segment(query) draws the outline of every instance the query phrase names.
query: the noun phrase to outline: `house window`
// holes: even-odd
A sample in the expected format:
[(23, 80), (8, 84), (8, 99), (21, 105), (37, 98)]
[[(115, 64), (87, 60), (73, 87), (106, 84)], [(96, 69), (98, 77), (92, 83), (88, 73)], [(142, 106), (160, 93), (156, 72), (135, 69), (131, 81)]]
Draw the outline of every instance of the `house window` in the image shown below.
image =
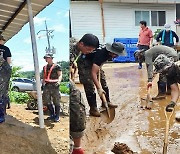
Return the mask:
[(149, 11), (135, 11), (135, 26), (139, 26), (139, 22), (143, 20), (147, 22), (147, 25), (151, 25), (149, 23), (150, 20)]
[(166, 20), (165, 15), (165, 11), (151, 11), (151, 25), (154, 26), (164, 26), (165, 22), (165, 18)]

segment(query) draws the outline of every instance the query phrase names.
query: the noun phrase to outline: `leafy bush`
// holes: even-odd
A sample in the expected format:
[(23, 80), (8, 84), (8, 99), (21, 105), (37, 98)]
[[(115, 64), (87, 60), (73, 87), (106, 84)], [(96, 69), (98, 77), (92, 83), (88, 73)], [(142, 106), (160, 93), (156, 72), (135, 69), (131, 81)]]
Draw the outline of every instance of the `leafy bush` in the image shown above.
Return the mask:
[(69, 87), (69, 83), (67, 82), (62, 82), (60, 85), (60, 92), (62, 93), (69, 94), (70, 92)]
[[(22, 104), (27, 102), (27, 101), (31, 99), (27, 93), (20, 92), (10, 91), (9, 93), (10, 99), (10, 101), (18, 104)], [(69, 86), (68, 87), (69, 83), (67, 82), (62, 82), (60, 86), (60, 92), (65, 94), (69, 94), (70, 93)]]
[(22, 104), (27, 102), (30, 98), (28, 94), (26, 93), (19, 92), (11, 91), (10, 96), (10, 101), (13, 102), (17, 103), (18, 104)]

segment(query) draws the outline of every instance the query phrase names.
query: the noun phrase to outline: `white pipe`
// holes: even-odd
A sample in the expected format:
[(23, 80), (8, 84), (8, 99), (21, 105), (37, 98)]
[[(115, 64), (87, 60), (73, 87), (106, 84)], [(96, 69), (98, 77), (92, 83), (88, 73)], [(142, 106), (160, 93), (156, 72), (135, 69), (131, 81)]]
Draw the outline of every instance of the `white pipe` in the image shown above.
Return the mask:
[(39, 120), (39, 122), (40, 128), (44, 128), (44, 123), (43, 108), (42, 97), (40, 81), (40, 75), (39, 66), (37, 50), (37, 45), (36, 43), (35, 32), (33, 18), (32, 8), (31, 4), (31, 0), (26, 0), (28, 9), (29, 21), (31, 37), (32, 47), (33, 56), (34, 64), (35, 73), (36, 81), (37, 92), (38, 104)]

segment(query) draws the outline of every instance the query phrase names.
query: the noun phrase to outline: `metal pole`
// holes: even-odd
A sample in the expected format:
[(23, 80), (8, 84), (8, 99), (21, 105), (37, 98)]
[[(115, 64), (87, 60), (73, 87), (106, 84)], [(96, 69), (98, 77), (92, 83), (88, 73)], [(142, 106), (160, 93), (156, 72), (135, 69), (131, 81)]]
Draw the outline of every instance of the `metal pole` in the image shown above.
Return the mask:
[(46, 19), (45, 21), (46, 33), (48, 44), (48, 50), (50, 54), (51, 47), (50, 47), (49, 34), (48, 35), (49, 32), (47, 26)]
[(31, 37), (32, 47), (33, 56), (35, 72), (36, 82), (37, 92), (38, 104), (39, 118), (39, 122), (40, 128), (44, 128), (44, 120), (43, 111), (42, 96), (40, 82), (40, 77), (39, 66), (37, 50), (37, 45), (36, 43), (35, 32), (33, 18), (32, 8), (31, 4), (31, 0), (26, 0), (27, 2), (28, 11), (29, 17), (29, 21)]

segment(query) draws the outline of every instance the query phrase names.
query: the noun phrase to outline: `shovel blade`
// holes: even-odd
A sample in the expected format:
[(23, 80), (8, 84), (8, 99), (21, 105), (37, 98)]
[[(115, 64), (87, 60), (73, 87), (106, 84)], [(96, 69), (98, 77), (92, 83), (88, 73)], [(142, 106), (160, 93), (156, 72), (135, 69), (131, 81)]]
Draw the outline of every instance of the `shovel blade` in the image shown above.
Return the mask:
[(109, 112), (109, 115), (108, 113), (106, 109), (107, 108), (103, 108), (100, 112), (101, 113), (101, 117), (102, 121), (108, 124), (112, 122), (114, 120), (115, 116), (115, 108), (108, 108)]

